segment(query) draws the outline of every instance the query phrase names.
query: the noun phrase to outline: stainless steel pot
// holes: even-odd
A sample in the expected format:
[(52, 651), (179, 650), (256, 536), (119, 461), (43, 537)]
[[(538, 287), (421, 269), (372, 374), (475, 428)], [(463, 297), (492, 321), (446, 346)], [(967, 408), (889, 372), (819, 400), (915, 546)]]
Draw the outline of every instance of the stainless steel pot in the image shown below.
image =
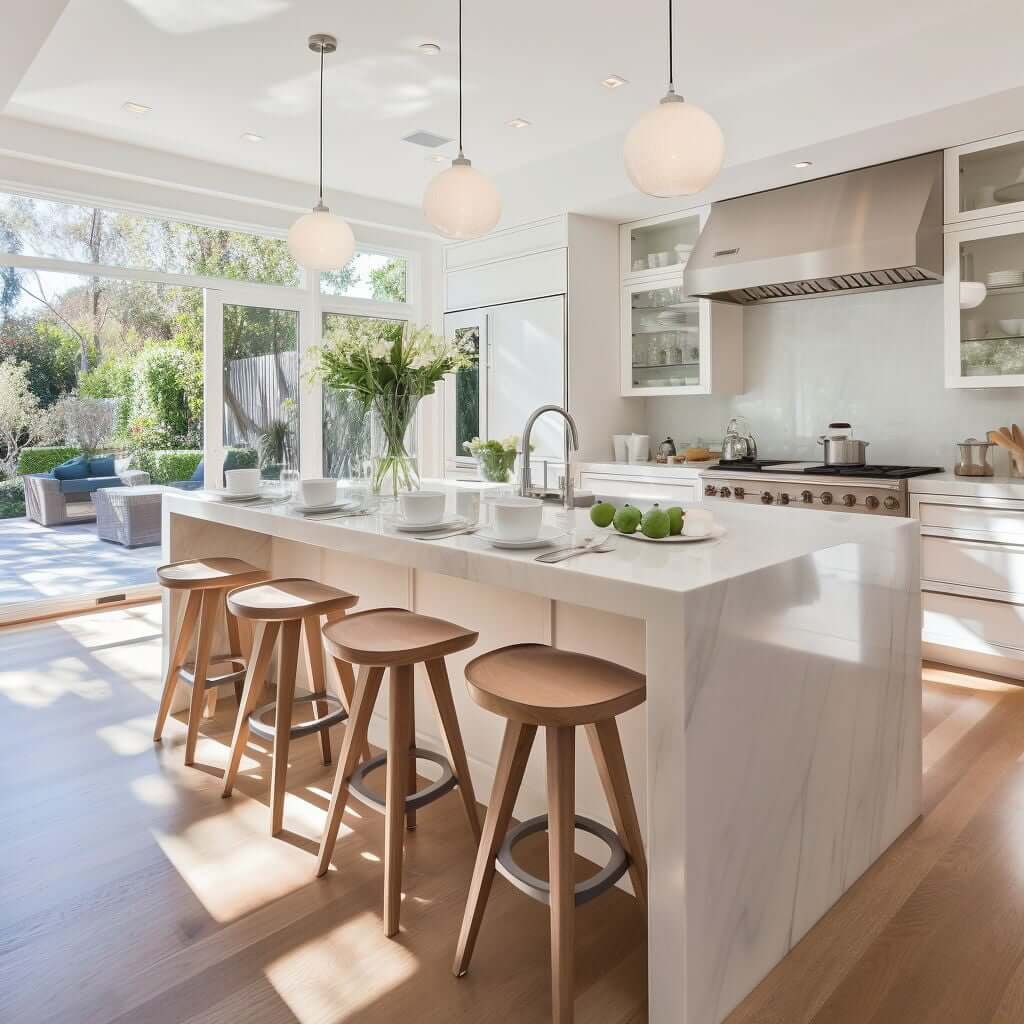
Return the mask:
[(866, 464), (866, 448), (870, 442), (856, 440), (849, 435), (851, 428), (849, 423), (830, 423), (829, 428), (830, 434), (819, 437), (818, 442), (824, 448), (824, 463), (828, 466), (861, 466)]

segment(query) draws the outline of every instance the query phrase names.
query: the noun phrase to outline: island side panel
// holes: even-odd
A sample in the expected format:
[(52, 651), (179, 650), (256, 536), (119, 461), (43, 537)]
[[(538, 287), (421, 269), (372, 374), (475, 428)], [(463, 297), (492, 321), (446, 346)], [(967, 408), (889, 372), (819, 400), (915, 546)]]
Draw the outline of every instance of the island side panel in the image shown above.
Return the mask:
[(686, 913), (688, 934), (700, 939), (687, 946), (686, 1022), (718, 1024), (921, 812), (921, 758), (920, 597), (916, 530), (894, 531), (888, 545), (844, 544), (695, 593), (686, 599)]

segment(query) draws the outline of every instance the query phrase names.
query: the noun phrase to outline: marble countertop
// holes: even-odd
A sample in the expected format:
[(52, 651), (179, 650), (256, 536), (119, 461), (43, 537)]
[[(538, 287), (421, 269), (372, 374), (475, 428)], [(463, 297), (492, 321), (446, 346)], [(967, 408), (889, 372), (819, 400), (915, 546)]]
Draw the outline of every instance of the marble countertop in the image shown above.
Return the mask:
[(909, 479), (909, 487), (911, 494), (935, 494), (972, 497), (1024, 499), (1024, 479), (1012, 477), (1006, 474), (998, 474), (988, 477), (958, 477), (951, 471), (944, 472)]
[[(224, 502), (194, 491), (165, 494), (164, 515), (185, 515), (246, 530), (529, 593), (622, 613), (646, 614), (670, 598), (850, 542), (867, 542), (879, 547), (897, 542), (896, 531), (919, 529), (915, 520), (821, 512), (809, 515), (786, 509), (724, 504), (714, 509), (716, 521), (728, 531), (722, 537), (688, 543), (661, 544), (614, 535), (614, 551), (587, 555), (554, 565), (535, 562), (538, 550), (495, 549), (479, 536), (467, 535), (427, 542), (393, 529), (394, 503), (365, 516), (330, 520), (307, 519), (284, 506), (247, 506)], [(587, 510), (566, 511), (557, 506), (544, 508), (544, 522), (566, 530), (566, 542), (603, 532), (591, 524)], [(431, 480), (430, 487), (455, 493), (455, 487)]]

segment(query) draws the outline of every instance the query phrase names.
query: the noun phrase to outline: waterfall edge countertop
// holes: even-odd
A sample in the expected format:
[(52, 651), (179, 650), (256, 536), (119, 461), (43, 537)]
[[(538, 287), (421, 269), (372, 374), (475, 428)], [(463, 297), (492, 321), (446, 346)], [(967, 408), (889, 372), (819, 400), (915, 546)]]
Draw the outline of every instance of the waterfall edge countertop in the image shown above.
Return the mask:
[[(457, 621), (480, 634), (476, 647), (450, 659), (453, 689), (477, 793), (489, 793), (500, 741), (495, 718), (472, 703), (460, 682), (466, 658), (507, 644), (534, 641), (593, 654), (647, 673), (647, 702), (621, 716), (622, 742), (644, 829), (649, 862), (648, 961), (649, 1016), (657, 1024), (718, 1024), (921, 812), (921, 615), (918, 523), (914, 519), (722, 504), (712, 510), (726, 535), (693, 543), (659, 544), (617, 536), (614, 551), (551, 565), (534, 562), (537, 551), (494, 550), (476, 535), (425, 542), (393, 531), (387, 513), (327, 521), (310, 520), (278, 507), (247, 508), (183, 492), (163, 497), (164, 560), (213, 555), (241, 557), (278, 575), (316, 578), (360, 594), (359, 608), (399, 606)], [(543, 748), (537, 744), (515, 810), (520, 819), (545, 810)], [(610, 822), (594, 767), (581, 758), (576, 781), (577, 813)], [(545, 521), (583, 536), (599, 534), (586, 510), (544, 509)], [(443, 750), (426, 714), (416, 717), (423, 745)], [(601, 864), (607, 853), (578, 832), (577, 850)], [(429, 928), (429, 906), (408, 911), (407, 927)], [(164, 638), (180, 600), (165, 593)], [(436, 942), (453, 949), (456, 935), (437, 935)], [(340, 843), (334, 862), (342, 870), (346, 851)]]

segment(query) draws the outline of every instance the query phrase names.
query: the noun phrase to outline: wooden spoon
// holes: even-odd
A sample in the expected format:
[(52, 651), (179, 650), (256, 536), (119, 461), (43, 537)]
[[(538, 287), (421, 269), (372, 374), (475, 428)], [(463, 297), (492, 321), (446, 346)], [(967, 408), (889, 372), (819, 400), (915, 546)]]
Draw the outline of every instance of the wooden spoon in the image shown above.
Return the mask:
[(1014, 442), (1009, 430), (1003, 428), (987, 432), (987, 437), (990, 442), (1007, 450), (1014, 462), (1018, 472), (1024, 475), (1024, 449)]
[(1018, 447), (1024, 448), (1024, 433), (1016, 423), (1012, 423), (1011, 426), (1011, 435), (1014, 442)]

